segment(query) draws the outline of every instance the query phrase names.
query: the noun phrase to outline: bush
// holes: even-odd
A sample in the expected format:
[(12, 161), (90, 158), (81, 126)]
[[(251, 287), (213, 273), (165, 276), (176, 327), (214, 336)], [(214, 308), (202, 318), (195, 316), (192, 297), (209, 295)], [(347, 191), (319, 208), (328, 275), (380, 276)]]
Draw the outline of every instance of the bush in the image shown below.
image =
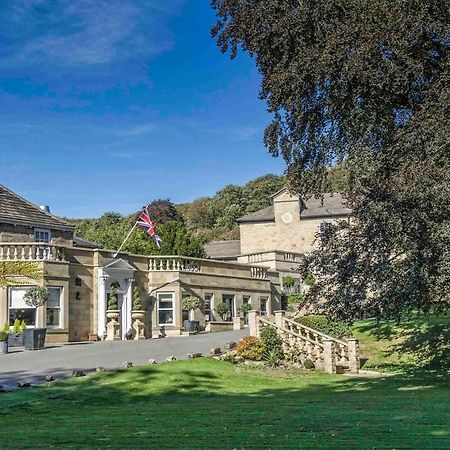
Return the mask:
[(21, 328), (21, 332), (22, 332), (27, 328), (26, 324), (24, 320), (22, 320), (20, 327)]
[(9, 325), (6, 321), (5, 323), (2, 330), (4, 332), (9, 333), (10, 329)]
[(136, 285), (133, 290), (133, 304), (132, 308), (134, 311), (138, 311), (142, 310), (142, 305), (138, 287)]
[(199, 308), (201, 304), (200, 300), (196, 297), (190, 296), (191, 297), (186, 297), (182, 299), (182, 309), (190, 311), (195, 310)]
[(7, 341), (9, 336), (9, 332), (1, 331), (0, 332), (0, 342), (5, 342)]
[(264, 351), (263, 357), (264, 361), (265, 361), (267, 366), (273, 368), (274, 368), (280, 365), (281, 358), (280, 357), (278, 351), (274, 350)]
[(230, 310), (227, 304), (222, 302), (223, 303), (218, 303), (215, 307), (216, 312), (222, 317), (230, 312)]
[(313, 361), (310, 359), (305, 359), (303, 363), (305, 369), (306, 369), (310, 370), (315, 369), (315, 365)]
[(305, 295), (303, 294), (290, 294), (289, 296), (288, 294), (287, 300), (288, 304), (300, 303), (300, 304), (304, 302), (305, 300)]
[(309, 327), (315, 330), (335, 338), (340, 338), (351, 335), (351, 329), (349, 325), (341, 320), (328, 318), (322, 315), (310, 315), (297, 318), (296, 321), (301, 324)]
[(113, 286), (111, 289), (109, 298), (108, 303), (108, 310), (118, 310), (118, 304), (116, 288)]
[(13, 327), (13, 330), (14, 334), (19, 335), (22, 333), (21, 325), (21, 321), (19, 319), (15, 319)]
[(247, 316), (249, 311), (252, 310), (252, 305), (249, 303), (243, 303), (240, 309), (241, 312), (244, 316), (245, 317)]
[(308, 274), (305, 278), (304, 280), (304, 284), (308, 285), (306, 286), (311, 286), (315, 284), (315, 278), (312, 274)]
[(237, 345), (237, 353), (244, 358), (251, 360), (257, 361), (261, 360), (266, 349), (264, 342), (262, 340), (252, 336), (248, 336), (240, 340)]
[(267, 326), (262, 328), (260, 337), (262, 342), (264, 343), (267, 351), (272, 352), (278, 356), (278, 359), (282, 359), (284, 356), (283, 346), (283, 342), (279, 335), (274, 327), (270, 326)]
[(294, 285), (295, 281), (293, 277), (291, 276), (286, 276), (282, 278), (283, 286), (290, 287), (292, 287)]

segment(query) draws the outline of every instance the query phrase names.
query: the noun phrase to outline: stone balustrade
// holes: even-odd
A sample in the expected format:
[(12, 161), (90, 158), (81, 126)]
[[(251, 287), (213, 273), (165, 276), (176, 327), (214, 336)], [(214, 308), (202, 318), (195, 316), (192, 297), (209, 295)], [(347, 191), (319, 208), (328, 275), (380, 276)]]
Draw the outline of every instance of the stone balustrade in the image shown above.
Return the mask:
[(37, 243), (0, 243), (0, 261), (42, 261), (61, 262), (65, 262), (65, 248), (49, 244)]
[(257, 279), (268, 279), (268, 268), (260, 266), (250, 266), (252, 265), (220, 261), (209, 259), (194, 258), (179, 256), (151, 256), (149, 259), (149, 271), (166, 271), (197, 272), (215, 274), (220, 274), (247, 277)]
[(314, 362), (316, 368), (321, 369), (329, 373), (335, 373), (339, 370), (348, 370), (352, 373), (358, 373), (360, 368), (359, 355), (359, 345), (356, 339), (339, 340), (311, 328), (298, 323), (286, 318), (284, 311), (275, 311), (274, 321), (260, 316), (257, 311), (250, 311), (248, 316), (250, 335), (259, 337), (262, 328), (268, 326), (274, 327), (277, 331), (278, 335), (282, 338), (285, 352), (296, 351), (304, 359), (309, 359)]

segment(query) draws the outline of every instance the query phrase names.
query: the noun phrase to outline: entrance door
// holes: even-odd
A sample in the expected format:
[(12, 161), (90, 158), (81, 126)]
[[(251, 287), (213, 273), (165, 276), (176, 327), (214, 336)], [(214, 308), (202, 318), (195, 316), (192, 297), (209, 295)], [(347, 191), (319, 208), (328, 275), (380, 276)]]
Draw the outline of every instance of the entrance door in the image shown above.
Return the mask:
[(232, 295), (224, 294), (222, 297), (223, 302), (228, 305), (229, 312), (227, 315), (226, 320), (227, 320), (231, 321), (233, 316), (235, 315), (234, 302), (234, 295)]

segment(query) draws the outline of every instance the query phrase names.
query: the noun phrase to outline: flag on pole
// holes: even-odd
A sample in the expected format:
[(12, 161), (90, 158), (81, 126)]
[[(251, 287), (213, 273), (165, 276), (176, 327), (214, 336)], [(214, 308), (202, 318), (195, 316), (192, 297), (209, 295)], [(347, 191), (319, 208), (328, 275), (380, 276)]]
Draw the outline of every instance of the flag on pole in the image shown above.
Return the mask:
[(148, 235), (150, 235), (153, 239), (156, 245), (157, 245), (159, 249), (161, 246), (162, 241), (158, 234), (156, 234), (155, 228), (153, 223), (149, 216), (148, 209), (144, 208), (142, 212), (140, 214), (137, 219), (136, 225), (144, 229)]

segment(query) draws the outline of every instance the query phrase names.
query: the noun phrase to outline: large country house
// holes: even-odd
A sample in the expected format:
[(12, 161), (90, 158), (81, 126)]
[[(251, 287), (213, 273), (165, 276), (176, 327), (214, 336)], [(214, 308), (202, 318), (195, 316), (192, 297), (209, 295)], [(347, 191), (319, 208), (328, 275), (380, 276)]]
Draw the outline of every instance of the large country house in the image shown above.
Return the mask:
[(24, 319), (28, 326), (47, 327), (47, 342), (78, 341), (96, 337), (102, 340), (106, 335), (107, 318), (106, 314), (108, 297), (112, 287), (116, 287), (120, 312), (119, 322), (120, 326), (119, 336), (123, 338), (132, 325), (132, 294), (134, 286), (138, 287), (144, 302), (143, 334), (147, 338), (182, 334), (187, 312), (182, 310), (182, 299), (186, 296), (195, 296), (201, 299), (201, 307), (195, 311), (195, 318), (203, 328), (223, 320), (215, 310), (216, 305), (223, 302), (228, 304), (230, 313), (228, 319), (239, 317), (241, 305), (248, 302), (255, 309), (270, 313), (281, 308), (282, 279), (288, 274), (298, 278), (295, 269), (300, 255), (312, 249), (317, 229), (330, 221), (349, 216), (350, 211), (343, 206), (341, 197), (337, 194), (324, 196), (323, 201), (311, 199), (305, 202), (283, 189), (274, 195), (272, 206), (239, 219), (241, 241), (226, 241), (209, 243), (205, 248), (208, 258), (202, 259), (178, 256), (149, 256), (121, 253), (114, 259), (114, 252), (74, 236), (74, 226), (51, 214), (48, 209), (36, 206), (0, 184), (0, 261), (35, 261), (43, 271), (42, 285), (49, 287), (50, 296), (46, 306), (37, 310), (28, 306), (23, 299), (29, 284), (0, 289), (0, 325), (8, 321), (11, 326), (16, 318)]

